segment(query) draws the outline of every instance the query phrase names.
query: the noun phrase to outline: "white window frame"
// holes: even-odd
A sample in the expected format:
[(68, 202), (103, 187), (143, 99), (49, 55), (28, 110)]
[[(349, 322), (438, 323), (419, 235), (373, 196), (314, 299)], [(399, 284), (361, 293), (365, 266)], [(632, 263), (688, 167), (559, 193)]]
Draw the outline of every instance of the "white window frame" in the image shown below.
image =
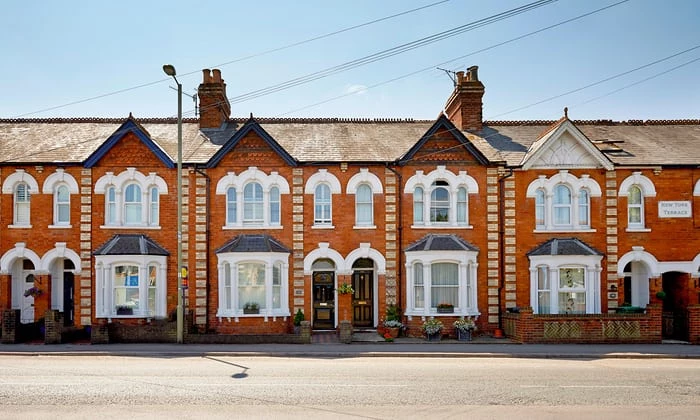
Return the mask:
[(244, 185), (243, 192), (243, 225), (249, 225), (259, 226), (265, 224), (265, 199), (262, 184), (255, 181), (250, 181)]
[[(474, 227), (469, 224), (469, 194), (478, 194), (479, 190), (476, 180), (464, 171), (460, 171), (456, 174), (443, 166), (439, 166), (426, 175), (421, 169), (408, 179), (404, 188), (404, 194), (409, 195), (413, 198), (413, 229), (471, 229)], [(448, 194), (448, 200), (441, 200), (442, 206), (439, 208), (448, 208), (448, 221), (438, 221), (432, 217), (433, 210), (437, 208), (432, 196), (434, 191), (444, 188)], [(464, 200), (460, 199), (460, 192), (463, 188), (467, 195)], [(464, 215), (460, 214), (462, 205), (464, 205)], [(422, 209), (423, 215), (415, 214)], [(422, 192), (422, 197), (416, 196)], [(443, 204), (447, 202), (447, 207)]]
[[(52, 223), (48, 228), (59, 229), (71, 228), (71, 195), (75, 194), (79, 194), (79, 187), (77, 182), (71, 174), (66, 172), (64, 168), (57, 168), (54, 173), (50, 174), (45, 180), (42, 187), (42, 194), (51, 194), (53, 202), (53, 216)], [(67, 200), (59, 202), (59, 193), (61, 189), (65, 189), (67, 193)], [(67, 220), (60, 220), (60, 214), (61, 208), (67, 209)]]
[[(323, 183), (316, 185), (314, 192), (314, 226), (332, 226), (332, 195), (330, 185)], [(327, 190), (327, 198), (325, 195)]]
[[(95, 298), (96, 318), (165, 318), (167, 314), (167, 257), (152, 255), (95, 255), (96, 265), (96, 287)], [(129, 315), (117, 315), (117, 305), (115, 301), (115, 282), (116, 268), (125, 266), (138, 266), (138, 306), (133, 307), (133, 313)], [(155, 310), (149, 310), (149, 291), (152, 290), (149, 277), (151, 271), (150, 267), (154, 267), (156, 276), (155, 295)]]
[[(370, 227), (374, 228), (374, 212), (373, 193), (371, 185), (363, 183), (358, 186), (355, 196), (355, 227)], [(361, 220), (361, 208), (369, 208), (369, 220)], [(363, 200), (362, 194), (359, 193), (364, 190), (368, 192), (368, 196)]]
[[(354, 229), (376, 229), (374, 212), (379, 208), (374, 206), (376, 194), (383, 194), (383, 186), (379, 177), (373, 173), (369, 171), (369, 168), (360, 168), (359, 172), (352, 176), (347, 183), (346, 190), (346, 195), (355, 195), (355, 222)], [(359, 206), (371, 206), (370, 214), (371, 220), (360, 220), (359, 213)], [(370, 193), (369, 201), (361, 202), (357, 193), (364, 186), (369, 187)], [(331, 187), (331, 193), (333, 193), (332, 179), (325, 180)]]
[[(432, 316), (476, 316), (480, 315), (478, 308), (477, 269), (477, 251), (418, 251), (414, 252), (405, 252), (407, 277), (406, 298), (407, 306), (405, 314), (410, 317), (415, 316), (427, 317)], [(458, 285), (458, 303), (454, 308), (454, 312), (446, 314), (437, 312), (437, 308), (432, 305), (432, 265), (443, 263), (453, 264), (457, 265)], [(416, 307), (415, 279), (417, 279), (416, 270), (422, 264), (422, 273), (423, 291), (423, 307)]]
[[(13, 196), (14, 207), (13, 216), (13, 226), (31, 226), (31, 192), (28, 183), (24, 182), (20, 182), (15, 185), (15, 192)], [(19, 192), (21, 188), (23, 191)]]
[[(631, 232), (649, 232), (652, 230), (646, 226), (646, 219), (645, 212), (647, 199), (656, 197), (656, 190), (654, 184), (650, 178), (642, 174), (642, 171), (635, 171), (621, 182), (618, 194), (621, 197), (627, 197), (627, 226), (626, 231)], [(641, 194), (640, 203), (631, 203), (631, 196), (633, 187), (638, 188)], [(630, 216), (630, 208), (638, 208), (640, 212), (640, 222), (632, 222)]]
[[(543, 256), (530, 256), (530, 304), (536, 314), (540, 313), (538, 296), (540, 292), (538, 278), (540, 270), (547, 270), (549, 285), (551, 314), (558, 314), (560, 293), (581, 291), (586, 293), (586, 314), (601, 314), (601, 297), (604, 292), (601, 288), (601, 265), (602, 255), (545, 255)], [(584, 269), (584, 289), (563, 287), (560, 284), (560, 276), (561, 270), (570, 269)]]
[[(544, 216), (544, 224), (539, 224), (536, 216), (534, 221), (534, 232), (595, 232), (591, 224), (592, 198), (603, 196), (599, 183), (587, 174), (583, 174), (579, 177), (574, 176), (566, 170), (562, 170), (550, 177), (541, 175), (530, 183), (526, 192), (526, 197), (533, 199), (533, 204), (536, 215), (538, 211), (542, 211)], [(557, 188), (563, 186), (568, 188), (571, 195), (571, 203), (555, 203), (555, 193)], [(556, 209), (568, 208), (569, 223), (559, 223), (556, 219)], [(581, 190), (586, 192), (586, 203), (582, 203)], [(582, 223), (581, 211), (586, 211), (585, 219), (586, 223)], [(539, 200), (544, 197), (544, 204)]]
[[(289, 304), (289, 254), (287, 253), (231, 252), (218, 254), (218, 287), (219, 297), (216, 317), (221, 321), (222, 318), (263, 317), (266, 321), (269, 317), (286, 317), (290, 315)], [(265, 302), (260, 302), (260, 309), (258, 314), (244, 314), (243, 308), (246, 302), (239, 302), (239, 267), (245, 264), (259, 264), (264, 267), (265, 277), (264, 281), (265, 295)], [(275, 285), (275, 280), (279, 280), (279, 285)], [(279, 297), (278, 303), (274, 300)]]
[[(122, 214), (124, 214), (124, 225), (142, 225), (146, 219), (143, 218), (144, 208), (143, 202), (144, 200), (144, 195), (142, 187), (137, 183), (132, 182), (126, 185), (124, 189), (124, 194)], [(131, 208), (137, 210), (134, 212), (136, 219), (131, 221), (127, 219)], [(129, 194), (130, 190), (135, 190), (133, 200), (129, 200)]]
[[(31, 222), (31, 196), (39, 193), (39, 187), (35, 178), (23, 169), (16, 169), (14, 173), (9, 174), (4, 180), (2, 184), (2, 194), (12, 194), (12, 207), (13, 211), (12, 224), (8, 225), (8, 228), (14, 228), (27, 229), (32, 227)], [(27, 222), (20, 224), (16, 223), (17, 217), (16, 188), (19, 183), (27, 184), (27, 193), (29, 198)]]
[[(218, 181), (215, 194), (223, 196), (223, 204), (225, 208), (222, 230), (234, 229), (238, 230), (253, 229), (282, 229), (283, 206), (282, 196), (290, 193), (288, 182), (278, 172), (273, 171), (268, 174), (255, 167), (250, 167), (239, 174), (230, 171)], [(258, 201), (246, 203), (245, 196), (245, 188), (255, 182), (262, 188), (262, 201)], [(253, 218), (245, 218), (246, 205), (258, 205), (262, 204), (262, 213)], [(273, 220), (273, 207), (277, 207), (278, 220)], [(277, 199), (273, 199), (275, 188), (278, 193)]]
[[(54, 195), (54, 226), (70, 226), (70, 191), (69, 187), (65, 184), (61, 184), (56, 187)], [(65, 209), (67, 216), (67, 220), (61, 220), (61, 209)], [(63, 189), (66, 195), (65, 200), (62, 200), (60, 196)]]
[[(168, 187), (163, 178), (153, 172), (145, 175), (134, 168), (129, 168), (117, 175), (109, 171), (95, 183), (95, 193), (104, 195), (104, 223), (100, 228), (107, 229), (160, 229), (160, 195), (168, 194)], [(126, 189), (132, 185), (138, 186), (140, 190), (140, 201), (126, 203)], [(127, 206), (140, 206), (139, 214), (140, 220), (127, 222), (126, 218), (127, 212)], [(157, 200), (152, 198), (152, 194), (158, 194)], [(111, 192), (115, 193), (112, 201)]]

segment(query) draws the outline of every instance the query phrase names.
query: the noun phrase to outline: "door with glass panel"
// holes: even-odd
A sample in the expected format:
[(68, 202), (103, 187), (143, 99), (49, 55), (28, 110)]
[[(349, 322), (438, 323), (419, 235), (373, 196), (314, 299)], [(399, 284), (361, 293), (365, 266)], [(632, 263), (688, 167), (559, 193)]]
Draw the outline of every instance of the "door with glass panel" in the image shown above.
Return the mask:
[(372, 259), (359, 259), (353, 265), (352, 285), (354, 292), (352, 299), (353, 315), (353, 327), (361, 327), (370, 328), (374, 326), (374, 307), (373, 278), (374, 278), (373, 263)]

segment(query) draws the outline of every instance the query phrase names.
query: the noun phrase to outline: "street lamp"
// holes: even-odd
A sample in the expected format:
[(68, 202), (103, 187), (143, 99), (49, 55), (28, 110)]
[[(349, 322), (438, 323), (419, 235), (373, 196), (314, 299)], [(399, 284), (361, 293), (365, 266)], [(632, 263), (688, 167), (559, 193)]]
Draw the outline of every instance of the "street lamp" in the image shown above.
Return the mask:
[(184, 293), (182, 277), (182, 185), (182, 86), (176, 78), (176, 71), (173, 65), (167, 64), (162, 66), (165, 74), (172, 77), (177, 85), (178, 95), (178, 117), (177, 121), (178, 127), (178, 144), (177, 167), (177, 263), (177, 295), (178, 295), (176, 316), (177, 318), (177, 343), (184, 343), (184, 312), (183, 307)]

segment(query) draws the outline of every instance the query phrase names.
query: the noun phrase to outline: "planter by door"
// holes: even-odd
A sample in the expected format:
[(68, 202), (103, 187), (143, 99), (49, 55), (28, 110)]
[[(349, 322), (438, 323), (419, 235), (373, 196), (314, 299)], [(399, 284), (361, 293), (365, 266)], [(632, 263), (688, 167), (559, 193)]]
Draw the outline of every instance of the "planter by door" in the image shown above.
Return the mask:
[(471, 330), (466, 330), (456, 329), (458, 341), (472, 341), (472, 334)]
[(396, 328), (386, 328), (386, 332), (392, 337), (390, 338), (397, 338), (399, 335), (400, 330), (397, 326)]
[(433, 334), (429, 334), (427, 335), (428, 341), (435, 342), (439, 342), (441, 339), (441, 332)]

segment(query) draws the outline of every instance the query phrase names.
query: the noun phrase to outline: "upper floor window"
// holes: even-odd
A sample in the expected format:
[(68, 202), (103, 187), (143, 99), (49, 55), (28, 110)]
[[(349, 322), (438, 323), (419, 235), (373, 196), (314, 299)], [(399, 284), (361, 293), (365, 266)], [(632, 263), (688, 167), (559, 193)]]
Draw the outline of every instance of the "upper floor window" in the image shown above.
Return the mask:
[(278, 228), (281, 224), (282, 207), (281, 194), (289, 194), (289, 187), (287, 181), (274, 170), (269, 175), (255, 167), (251, 167), (239, 174), (230, 172), (218, 181), (216, 189), (216, 195), (224, 195), (225, 216), (224, 229), (243, 229)]
[[(33, 176), (21, 169), (17, 169), (15, 172), (6, 176), (2, 184), (2, 194), (12, 194), (13, 209), (12, 224), (10, 227), (15, 227), (30, 228), (30, 207), (31, 195), (39, 192), (38, 184)], [(48, 192), (51, 193), (54, 191), (52, 187)], [(47, 192), (45, 185), (44, 192)]]
[(453, 227), (469, 227), (469, 194), (478, 194), (478, 186), (474, 178), (466, 174), (466, 171), (461, 171), (456, 175), (442, 166), (438, 166), (438, 168), (426, 175), (422, 171), (418, 171), (408, 180), (404, 189), (404, 194), (412, 194), (413, 200), (413, 228), (432, 227), (444, 228)]
[(54, 225), (66, 225), (70, 224), (70, 195), (68, 187), (65, 185), (60, 185), (57, 189), (55, 194), (54, 201)]
[(655, 197), (656, 193), (655, 186), (651, 180), (640, 172), (633, 172), (631, 175), (624, 179), (620, 185), (618, 196), (627, 196), (627, 229), (634, 231), (646, 231), (645, 202), (648, 197)]
[(78, 184), (74, 177), (69, 173), (65, 172), (64, 168), (57, 168), (54, 173), (50, 174), (45, 180), (42, 189), (42, 193), (51, 195), (53, 199), (53, 223), (49, 227), (57, 228), (59, 227), (66, 228), (71, 226), (70, 214), (71, 194), (79, 194), (79, 189)]
[(356, 220), (355, 224), (358, 226), (371, 226), (374, 224), (373, 217), (373, 194), (370, 186), (366, 184), (362, 184), (357, 189), (355, 197), (356, 199)]
[(601, 191), (598, 183), (587, 175), (582, 175), (579, 179), (564, 169), (549, 179), (543, 175), (529, 184), (526, 196), (534, 198), (535, 226), (535, 231), (571, 231), (591, 229), (591, 197), (601, 197)]
[(28, 184), (24, 182), (20, 182), (15, 186), (14, 203), (14, 225), (18, 225), (21, 226), (30, 224), (30, 193)]
[(105, 216), (105, 225), (110, 227), (133, 228), (158, 228), (160, 221), (160, 195), (168, 192), (167, 185), (163, 179), (152, 172), (147, 176), (132, 168), (127, 168), (127, 170), (115, 176), (113, 173), (109, 172), (98, 180), (95, 187), (95, 193), (104, 194), (105, 206), (104, 212)]
[(330, 225), (332, 222), (332, 211), (331, 213), (332, 206), (330, 188), (327, 184), (320, 184), (315, 188), (314, 201), (314, 224), (326, 224)]

